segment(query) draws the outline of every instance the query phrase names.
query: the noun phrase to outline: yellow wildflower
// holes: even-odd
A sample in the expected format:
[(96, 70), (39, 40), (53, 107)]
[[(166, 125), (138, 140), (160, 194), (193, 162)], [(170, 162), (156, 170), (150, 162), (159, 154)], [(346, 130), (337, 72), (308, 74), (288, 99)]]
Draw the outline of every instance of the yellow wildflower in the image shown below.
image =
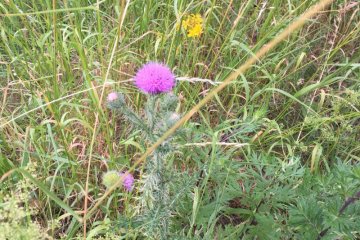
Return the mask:
[(192, 14), (188, 16), (187, 17), (186, 19), (182, 21), (182, 25), (183, 27), (187, 32), (187, 36), (190, 37), (200, 37), (203, 31), (203, 20), (200, 14)]
[(186, 36), (191, 37), (199, 37), (202, 33), (202, 26), (200, 25), (195, 25), (194, 27), (188, 30), (188, 35)]

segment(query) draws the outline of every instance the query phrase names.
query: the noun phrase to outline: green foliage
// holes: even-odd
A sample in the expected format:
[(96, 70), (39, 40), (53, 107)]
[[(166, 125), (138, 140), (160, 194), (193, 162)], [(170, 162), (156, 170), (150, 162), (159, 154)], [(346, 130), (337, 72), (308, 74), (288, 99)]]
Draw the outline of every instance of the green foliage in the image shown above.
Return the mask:
[[(317, 1), (312, 0), (236, 1), (137, 0), (127, 1), (97, 1), (93, 0), (41, 1), (5, 0), (0, 3), (0, 238), (23, 239), (84, 239), (82, 222), (85, 194), (90, 210), (108, 189), (102, 182), (102, 175), (109, 170), (129, 169), (143, 152), (185, 113), (261, 47), (276, 36), (290, 23)], [(125, 192), (117, 189), (108, 196), (87, 220), (87, 239), (143, 239), (160, 237), (173, 239), (359, 239), (360, 123), (360, 51), (359, 4), (355, 1), (337, 0), (324, 11), (320, 13), (218, 94), (141, 165), (134, 172), (136, 182), (134, 192)], [(147, 61), (165, 62), (179, 78), (173, 93), (146, 99), (129, 81), (140, 66)], [(184, 29), (178, 28), (187, 15), (198, 13), (205, 19), (201, 38), (187, 38)], [(116, 102), (107, 103), (113, 111), (106, 110), (105, 96), (110, 91), (121, 91)], [(85, 172), (90, 161), (90, 173)], [(25, 170), (28, 165), (33, 167), (32, 171)]]
[[(232, 157), (218, 151), (215, 158), (217, 162), (225, 161), (225, 165), (214, 164), (212, 170), (207, 170), (210, 176), (206, 176), (201, 182), (207, 181), (207, 187), (200, 194), (200, 202), (197, 198), (199, 189), (195, 188), (194, 197), (187, 205), (197, 201), (195, 221), (191, 226), (190, 236), (194, 238), (203, 238), (210, 239), (215, 238), (219, 234), (227, 239), (232, 239), (237, 236), (242, 239), (283, 239), (315, 239), (320, 236), (322, 232), (326, 231), (325, 239), (344, 238), (353, 239), (359, 236), (359, 222), (356, 217), (359, 213), (359, 202), (353, 201), (342, 211), (341, 209), (350, 198), (357, 195), (360, 188), (360, 179), (354, 175), (360, 165), (352, 167), (339, 161), (330, 172), (324, 175), (312, 175), (309, 169), (304, 168), (298, 158), (283, 161), (267, 155), (250, 155), (240, 162), (234, 162)], [(191, 207), (181, 203), (185, 206), (181, 215), (192, 216)]]
[(38, 214), (35, 208), (29, 205), (30, 195), (28, 194), (30, 185), (24, 181), (20, 181), (17, 185), (16, 191), (10, 191), (8, 192), (3, 189), (0, 192), (1, 199), (0, 204), (0, 239), (28, 240), (39, 239), (39, 240), (52, 239), (46, 232), (46, 229), (42, 228), (39, 223), (33, 220)]
[[(173, 180), (174, 171), (169, 166), (167, 162), (174, 148), (171, 140), (178, 134), (175, 134), (154, 151), (153, 155), (147, 159), (140, 183), (140, 194), (138, 204), (140, 214), (136, 219), (143, 224), (143, 234), (147, 237), (153, 239), (168, 239), (169, 233), (169, 226), (171, 219), (171, 204), (169, 183)], [(179, 115), (174, 111), (177, 105), (178, 99), (174, 94), (148, 95), (148, 99), (144, 107), (144, 118), (135, 113), (134, 110), (127, 106), (123, 94), (117, 93), (118, 97), (113, 101), (109, 102), (108, 106), (111, 110), (115, 110), (121, 112), (133, 126), (142, 132), (144, 139), (141, 143), (146, 146), (154, 143), (170, 127), (179, 119)]]

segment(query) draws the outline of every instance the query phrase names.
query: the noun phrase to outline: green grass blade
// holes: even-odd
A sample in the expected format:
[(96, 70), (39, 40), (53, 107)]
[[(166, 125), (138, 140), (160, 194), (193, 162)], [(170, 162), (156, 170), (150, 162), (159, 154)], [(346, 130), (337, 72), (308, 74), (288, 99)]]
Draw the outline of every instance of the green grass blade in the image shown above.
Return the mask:
[(30, 173), (23, 169), (19, 168), (15, 170), (20, 173), (28, 179), (34, 184), (41, 190), (51, 199), (59, 206), (69, 213), (70, 214), (80, 222), (82, 222), (82, 218), (77, 214), (76, 214), (74, 210), (70, 209), (72, 208), (66, 204), (59, 198), (53, 193), (44, 185), (32, 176)]

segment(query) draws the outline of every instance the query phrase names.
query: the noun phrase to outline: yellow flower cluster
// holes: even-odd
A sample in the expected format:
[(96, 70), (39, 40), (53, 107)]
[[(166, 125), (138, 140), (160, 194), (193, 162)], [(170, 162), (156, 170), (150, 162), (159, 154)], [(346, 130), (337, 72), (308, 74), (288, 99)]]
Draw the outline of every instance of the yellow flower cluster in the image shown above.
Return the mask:
[(192, 14), (188, 16), (187, 16), (185, 20), (182, 21), (182, 25), (183, 27), (187, 32), (187, 36), (190, 37), (200, 37), (203, 31), (203, 20), (200, 14)]

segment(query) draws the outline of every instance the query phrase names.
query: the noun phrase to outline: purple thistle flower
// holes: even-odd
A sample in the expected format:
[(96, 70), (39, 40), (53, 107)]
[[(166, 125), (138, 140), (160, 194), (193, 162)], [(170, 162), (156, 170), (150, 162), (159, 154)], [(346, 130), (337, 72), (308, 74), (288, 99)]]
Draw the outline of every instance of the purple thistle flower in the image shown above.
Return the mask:
[(117, 93), (113, 92), (112, 91), (109, 95), (108, 93), (107, 100), (109, 102), (111, 102), (117, 99), (118, 97)]
[(122, 177), (124, 176), (123, 182), (122, 183), (124, 187), (127, 191), (131, 191), (133, 189), (134, 179), (133, 175), (131, 173), (125, 172), (127, 173), (122, 172), (118, 174), (120, 175), (118, 176)]
[(171, 91), (175, 84), (175, 76), (167, 66), (159, 63), (153, 62), (149, 62), (142, 67), (137, 73), (134, 78), (136, 86), (141, 90), (146, 93), (153, 94), (157, 94)]

